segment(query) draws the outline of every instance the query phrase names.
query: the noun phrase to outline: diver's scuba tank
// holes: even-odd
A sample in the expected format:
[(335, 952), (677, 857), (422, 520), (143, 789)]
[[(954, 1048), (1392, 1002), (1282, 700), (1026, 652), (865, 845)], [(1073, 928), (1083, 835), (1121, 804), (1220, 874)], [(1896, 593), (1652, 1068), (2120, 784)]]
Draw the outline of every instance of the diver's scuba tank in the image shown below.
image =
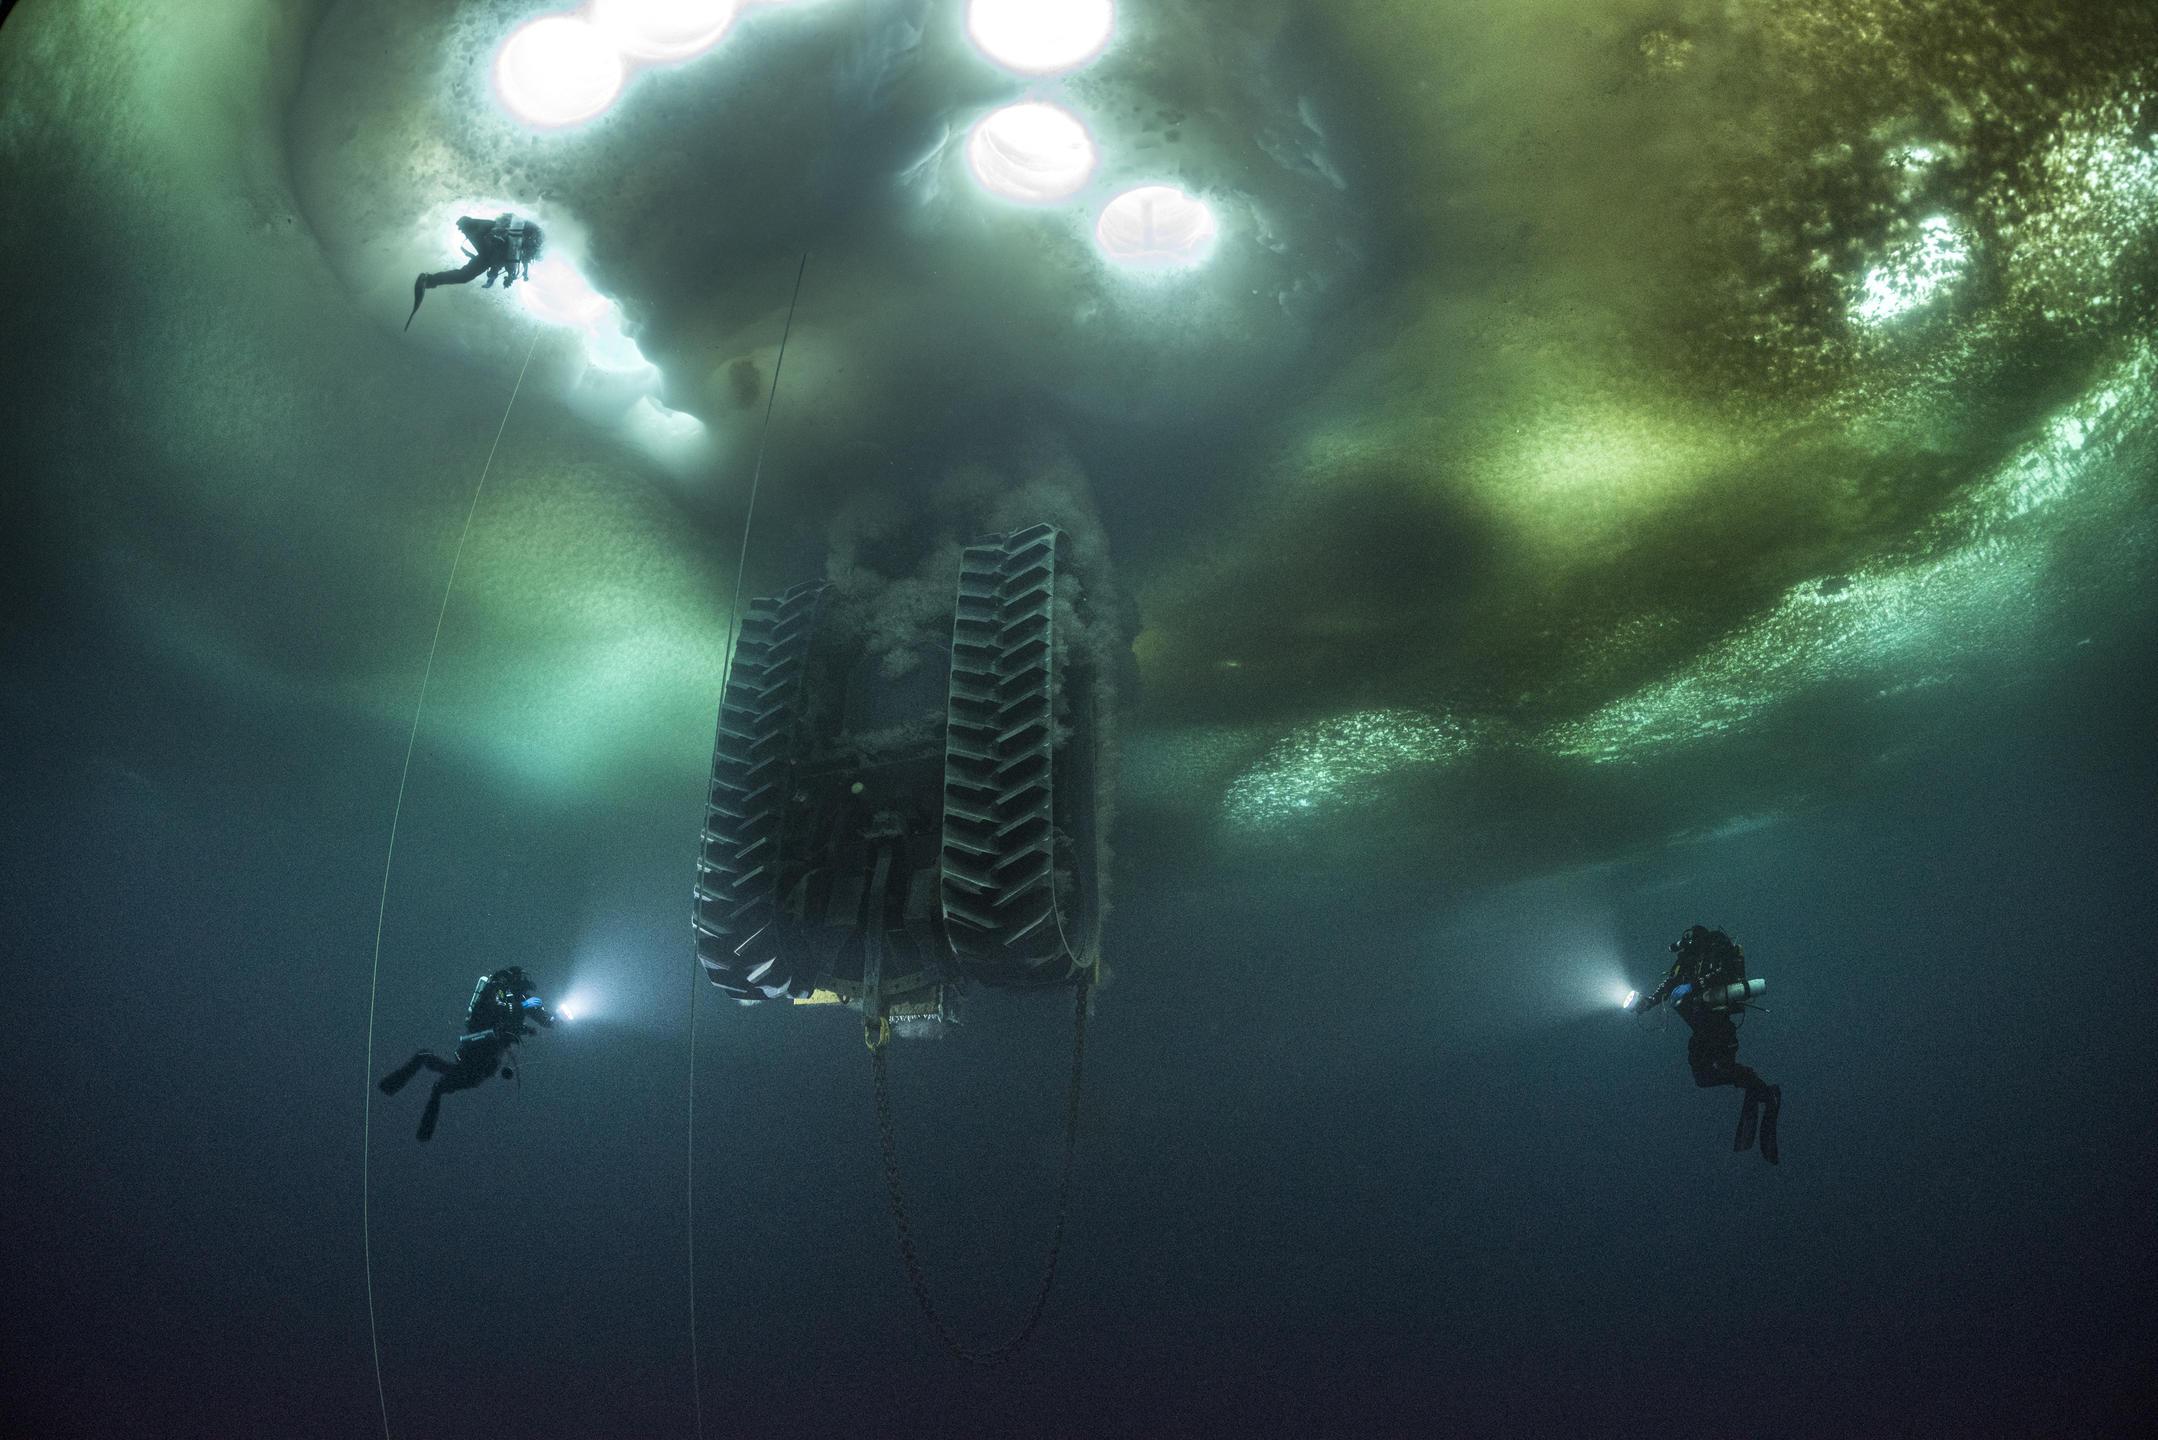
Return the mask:
[(1720, 1011), (1741, 1008), (1749, 1004), (1765, 992), (1766, 978), (1756, 978), (1730, 983), (1705, 986), (1699, 991), (1697, 1003), (1708, 1009)]

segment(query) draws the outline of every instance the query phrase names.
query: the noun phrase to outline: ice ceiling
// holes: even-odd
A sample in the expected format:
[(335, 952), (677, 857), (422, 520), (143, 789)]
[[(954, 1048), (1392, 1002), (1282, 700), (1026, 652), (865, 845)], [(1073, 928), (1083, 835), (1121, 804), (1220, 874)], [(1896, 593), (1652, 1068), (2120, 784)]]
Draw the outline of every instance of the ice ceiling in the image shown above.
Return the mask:
[[(2158, 14), (2146, 2), (2027, 4), (1996, 0), (1515, 0), (1133, 0), (1036, 7), (951, 0), (543, 4), (422, 0), (173, 7), (91, 0), (14, 15), (0, 40), (0, 126), (11, 268), (40, 277), (7, 322), (40, 359), (11, 377), (45, 593), (74, 597), (217, 683), (399, 723), (465, 501), (527, 345), (535, 357), (473, 542), (433, 704), (445, 733), (502, 774), (587, 802), (624, 780), (700, 771), (751, 452), (797, 257), (812, 258), (776, 413), (752, 587), (813, 571), (843, 522), (861, 562), (977, 524), (985, 493), (1055, 476), (1086, 493), (1135, 608), (1136, 701), (1126, 724), (1126, 807), (1215, 848), (1348, 834), (1411, 847), (1509, 809), (1568, 816), (1583, 854), (1782, 803), (1909, 737), (1901, 707), (2027, 677), (2151, 592), (2158, 259)], [(501, 208), (539, 217), (550, 243), (523, 305), (477, 288), (438, 291), (403, 337), (412, 274), (454, 263), (453, 218)], [(1700, 810), (1639, 799), (1683, 781)]]

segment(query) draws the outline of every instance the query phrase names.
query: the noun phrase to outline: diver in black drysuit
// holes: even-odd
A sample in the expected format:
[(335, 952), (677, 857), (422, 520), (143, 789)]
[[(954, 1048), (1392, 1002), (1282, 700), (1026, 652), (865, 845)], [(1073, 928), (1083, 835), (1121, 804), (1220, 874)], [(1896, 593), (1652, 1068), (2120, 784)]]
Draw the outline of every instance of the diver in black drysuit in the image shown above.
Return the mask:
[(1739, 1032), (1730, 1010), (1709, 1005), (1701, 1000), (1704, 988), (1744, 979), (1743, 951), (1726, 933), (1696, 924), (1670, 946), (1677, 957), (1660, 985), (1634, 1007), (1641, 1014), (1668, 999), (1691, 1031), (1687, 1059), (1697, 1086), (1707, 1088), (1728, 1085), (1743, 1088), (1744, 1096), (1733, 1149), (1752, 1149), (1758, 1136), (1761, 1158), (1774, 1165), (1780, 1161), (1778, 1130), (1781, 1089), (1738, 1060)]
[(545, 239), (538, 224), (506, 212), (492, 220), (467, 216), (455, 222), (469, 244), (469, 261), (460, 269), (421, 274), (415, 279), (413, 308), (405, 327), (408, 331), (427, 290), (440, 286), (464, 284), (484, 274), (483, 288), (491, 288), (499, 275), (506, 290), (520, 278), (529, 279), (529, 264), (539, 256)]
[(514, 1073), (503, 1061), (508, 1051), (523, 1038), (536, 1034), (532, 1021), (551, 1028), (555, 1017), (533, 990), (523, 969), (513, 966), (480, 978), (469, 1004), (464, 1033), (459, 1037), (454, 1063), (423, 1049), (378, 1083), (385, 1095), (396, 1095), (423, 1067), (439, 1074), (418, 1127), (417, 1139), (430, 1140), (438, 1120), (442, 1096), (449, 1092), (477, 1087), (499, 1070), (505, 1079)]

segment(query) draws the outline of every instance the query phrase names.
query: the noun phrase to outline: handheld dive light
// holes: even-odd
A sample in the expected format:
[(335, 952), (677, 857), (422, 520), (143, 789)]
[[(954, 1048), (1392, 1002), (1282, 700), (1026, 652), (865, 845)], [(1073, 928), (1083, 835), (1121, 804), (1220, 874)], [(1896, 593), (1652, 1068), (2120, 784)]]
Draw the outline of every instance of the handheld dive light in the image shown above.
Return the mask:
[[(1699, 990), (1696, 1003), (1709, 1010), (1722, 1011), (1746, 1007), (1765, 993), (1766, 978), (1755, 978), (1750, 980), (1707, 987)], [(1621, 1006), (1622, 1012), (1636, 1012), (1642, 998), (1637, 990), (1629, 990)], [(1689, 984), (1678, 987), (1670, 997), (1675, 1001), (1685, 998), (1695, 988)]]

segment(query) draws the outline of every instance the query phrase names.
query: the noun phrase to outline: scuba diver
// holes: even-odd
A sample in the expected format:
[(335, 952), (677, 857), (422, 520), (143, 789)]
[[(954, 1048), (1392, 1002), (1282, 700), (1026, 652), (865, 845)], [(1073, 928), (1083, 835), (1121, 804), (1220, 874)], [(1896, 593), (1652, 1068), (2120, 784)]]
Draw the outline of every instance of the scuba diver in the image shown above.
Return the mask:
[(1629, 1000), (1627, 1008), (1639, 1015), (1668, 999), (1689, 1028), (1688, 1061), (1696, 1085), (1705, 1088), (1729, 1085), (1743, 1088), (1744, 1098), (1733, 1147), (1742, 1152), (1758, 1143), (1763, 1160), (1779, 1164), (1778, 1121), (1782, 1091), (1738, 1060), (1739, 1035), (1732, 1011), (1745, 1009), (1751, 997), (1765, 989), (1765, 981), (1746, 982), (1744, 951), (1723, 931), (1696, 924), (1670, 945), (1676, 957), (1664, 979), (1651, 995)]
[(434, 1134), (444, 1093), (476, 1087), (500, 1070), (502, 1078), (512, 1078), (514, 1071), (503, 1058), (522, 1039), (537, 1033), (531, 1022), (551, 1028), (556, 1018), (534, 991), (522, 967), (512, 966), (480, 978), (470, 999), (464, 1032), (458, 1039), (454, 1063), (423, 1049), (378, 1083), (385, 1095), (396, 1095), (423, 1067), (439, 1074), (418, 1127), (417, 1138), (424, 1142)]
[(540, 255), (545, 240), (541, 228), (533, 222), (506, 211), (492, 220), (468, 216), (459, 218), (456, 223), (468, 243), (468, 262), (459, 269), (418, 275), (414, 285), (414, 303), (405, 328), (407, 332), (427, 291), (438, 286), (467, 283), (484, 273), (483, 288), (491, 288), (499, 275), (506, 289), (520, 278), (529, 279), (529, 264)]

